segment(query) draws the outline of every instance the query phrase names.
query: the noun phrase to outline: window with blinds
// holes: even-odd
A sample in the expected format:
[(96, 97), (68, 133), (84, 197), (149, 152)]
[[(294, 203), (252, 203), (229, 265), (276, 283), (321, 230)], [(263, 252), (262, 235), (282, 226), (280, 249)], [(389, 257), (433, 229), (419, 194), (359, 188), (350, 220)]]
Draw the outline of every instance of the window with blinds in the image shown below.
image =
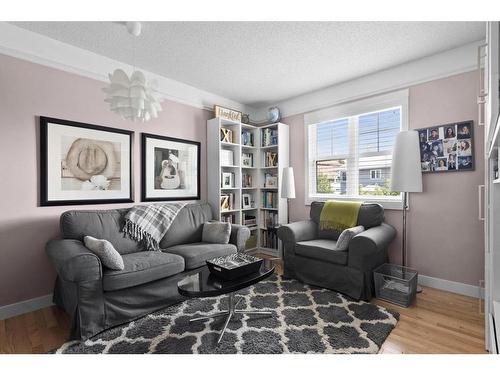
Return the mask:
[(382, 109), (378, 111), (325, 121), (315, 124), (308, 125), (307, 133), (308, 137), (308, 191), (311, 198), (323, 198), (339, 197), (363, 199), (373, 197), (384, 199), (399, 199), (401, 194), (390, 191), (390, 186), (392, 151), (396, 136), (402, 126), (402, 106)]

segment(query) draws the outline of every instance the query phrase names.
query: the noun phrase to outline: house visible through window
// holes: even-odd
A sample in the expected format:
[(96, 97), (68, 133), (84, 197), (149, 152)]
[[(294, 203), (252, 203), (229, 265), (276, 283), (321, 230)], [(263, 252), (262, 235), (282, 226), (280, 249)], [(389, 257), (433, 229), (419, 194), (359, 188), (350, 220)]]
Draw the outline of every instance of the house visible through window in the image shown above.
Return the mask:
[(306, 125), (308, 141), (307, 163), (308, 169), (307, 178), (308, 200), (340, 198), (366, 200), (400, 200), (400, 192), (391, 192), (390, 187), (392, 152), (396, 136), (402, 127), (402, 117), (403, 105), (382, 107), (378, 110), (341, 117)]

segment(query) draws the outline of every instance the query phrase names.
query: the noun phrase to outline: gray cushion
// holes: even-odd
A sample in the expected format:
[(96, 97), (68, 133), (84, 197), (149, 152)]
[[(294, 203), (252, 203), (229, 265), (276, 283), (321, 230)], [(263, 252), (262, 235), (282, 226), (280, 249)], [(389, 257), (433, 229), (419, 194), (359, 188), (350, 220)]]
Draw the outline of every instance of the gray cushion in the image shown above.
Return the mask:
[(232, 254), (237, 252), (236, 246), (232, 244), (217, 244), (200, 242), (196, 243), (178, 245), (162, 250), (165, 252), (178, 255), (184, 258), (186, 270), (197, 268), (206, 264), (206, 260), (217, 257)]
[(84, 236), (84, 242), (85, 246), (91, 251), (98, 256), (103, 266), (115, 270), (124, 270), (124, 264), (122, 256), (120, 255), (109, 241), (95, 238), (90, 236)]
[(145, 251), (123, 255), (124, 269), (120, 271), (108, 270), (103, 270), (103, 291), (109, 291), (118, 290), (143, 284), (171, 276), (184, 271), (184, 259), (178, 255), (162, 253), (162, 252)]
[(206, 203), (197, 203), (187, 205), (181, 209), (164, 237), (160, 242), (160, 248), (165, 249), (180, 244), (193, 243), (202, 241), (202, 236), (203, 224), (208, 221), (212, 220), (212, 214), (210, 206)]
[(229, 243), (230, 236), (231, 232), (231, 223), (225, 222), (218, 222), (214, 221), (212, 222), (208, 222), (204, 223), (203, 227), (202, 238), (202, 242), (212, 243), (225, 244)]
[(337, 241), (336, 246), (336, 250), (340, 250), (343, 251), (348, 249), (350, 241), (351, 241), (353, 237), (360, 233), (364, 231), (364, 227), (362, 226), (357, 226), (355, 227), (349, 228), (344, 230), (340, 235)]
[[(366, 229), (381, 225), (384, 220), (384, 210), (382, 206), (376, 203), (363, 203), (360, 208), (359, 212), (357, 225), (362, 225)], [(311, 202), (310, 217), (318, 226), (318, 238), (337, 240), (340, 234), (340, 231), (324, 230), (320, 230), (319, 225), (320, 217), (324, 202)]]
[(342, 251), (336, 250), (336, 241), (332, 240), (324, 239), (319, 239), (315, 240), (297, 242), (295, 247), (295, 251), (297, 255), (337, 264), (343, 265), (347, 264), (348, 255), (348, 251)]
[(63, 238), (83, 241), (84, 236), (88, 235), (96, 238), (108, 240), (121, 255), (140, 251), (144, 248), (135, 241), (125, 237), (121, 230), (124, 224), (124, 217), (128, 209), (113, 209), (111, 210), (73, 210), (64, 212), (61, 216), (60, 222)]

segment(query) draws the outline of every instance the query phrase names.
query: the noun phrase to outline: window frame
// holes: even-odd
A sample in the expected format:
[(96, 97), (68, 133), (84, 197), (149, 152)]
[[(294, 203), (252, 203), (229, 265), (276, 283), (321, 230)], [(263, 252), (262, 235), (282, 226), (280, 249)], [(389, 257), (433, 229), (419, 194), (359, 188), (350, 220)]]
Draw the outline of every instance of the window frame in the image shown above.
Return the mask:
[[(382, 178), (382, 170), (380, 169), (370, 169), (370, 180), (381, 180)], [(372, 176), (372, 172), (375, 172), (375, 177)]]
[[(309, 205), (314, 201), (325, 201), (329, 199), (344, 200), (352, 200), (377, 203), (382, 205), (386, 209), (402, 209), (402, 195), (385, 197), (381, 196), (369, 196), (365, 197), (355, 196), (340, 196), (332, 194), (324, 194), (319, 193), (313, 194), (309, 191), (310, 185), (309, 175), (310, 177), (312, 163), (309, 159), (309, 126), (324, 122), (376, 112), (391, 108), (397, 107), (401, 107), (401, 130), (408, 130), (408, 112), (409, 90), (405, 89), (385, 94), (371, 97), (329, 107), (304, 114), (304, 119), (305, 151), (304, 158), (305, 172), (304, 176), (305, 192), (305, 206)], [(336, 159), (342, 155), (335, 155)]]

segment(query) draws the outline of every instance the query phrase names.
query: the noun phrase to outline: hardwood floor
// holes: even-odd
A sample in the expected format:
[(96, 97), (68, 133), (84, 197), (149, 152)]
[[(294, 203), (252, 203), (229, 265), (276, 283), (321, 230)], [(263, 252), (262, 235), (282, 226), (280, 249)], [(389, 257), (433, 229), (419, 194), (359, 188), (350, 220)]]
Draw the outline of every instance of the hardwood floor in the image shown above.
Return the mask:
[(435, 289), (424, 287), (422, 293), (418, 294), (416, 302), (410, 308), (403, 308), (375, 299), (371, 302), (399, 312), (400, 319), (397, 325), (382, 346), (380, 353), (486, 353), (484, 346), (484, 317), (479, 310), (479, 299), (468, 297)]
[[(373, 300), (372, 302), (399, 312), (400, 320), (383, 345), (380, 352), (384, 354), (391, 353), (485, 353), (484, 346), (484, 316), (479, 313), (479, 300), (474, 298), (459, 295), (430, 288), (424, 288), (423, 292), (418, 294), (416, 302), (409, 308), (402, 308), (383, 301)], [(53, 306), (5, 320), (0, 320), (0, 353), (45, 353), (60, 346), (66, 341), (70, 323), (67, 315), (57, 307)], [(278, 263), (277, 272), (281, 273), (281, 268)]]

